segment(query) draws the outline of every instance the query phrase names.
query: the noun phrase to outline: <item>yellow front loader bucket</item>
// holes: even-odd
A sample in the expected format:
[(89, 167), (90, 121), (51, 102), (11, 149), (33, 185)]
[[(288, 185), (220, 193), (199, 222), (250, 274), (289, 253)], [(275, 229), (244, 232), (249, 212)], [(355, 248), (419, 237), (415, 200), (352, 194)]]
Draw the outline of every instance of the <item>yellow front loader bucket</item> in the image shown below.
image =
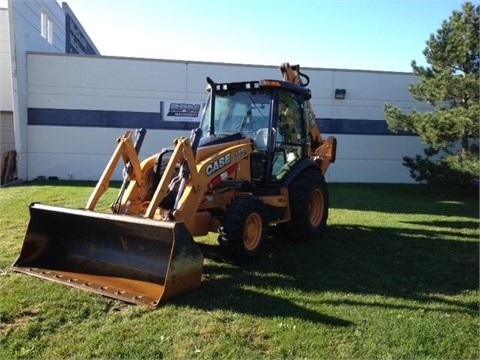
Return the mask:
[(203, 255), (184, 224), (180, 222), (168, 222), (139, 217), (100, 213), (86, 210), (77, 210), (32, 203), (30, 207), (30, 221), (19, 258), (13, 265), (13, 270), (132, 303), (155, 307), (163, 301), (178, 294), (187, 292), (200, 287), (203, 263)]

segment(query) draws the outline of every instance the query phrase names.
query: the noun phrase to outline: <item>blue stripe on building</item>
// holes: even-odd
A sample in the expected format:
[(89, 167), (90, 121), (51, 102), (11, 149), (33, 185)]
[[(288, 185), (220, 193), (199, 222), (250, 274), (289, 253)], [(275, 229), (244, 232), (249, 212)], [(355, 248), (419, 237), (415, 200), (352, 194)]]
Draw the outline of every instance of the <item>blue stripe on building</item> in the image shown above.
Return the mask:
[[(87, 127), (128, 128), (134, 129), (138, 128), (176, 130), (190, 130), (196, 128), (199, 123), (180, 121), (163, 121), (160, 116), (160, 113), (142, 112), (116, 111), (94, 110), (44, 109), (40, 108), (28, 108), (28, 125), (60, 126)], [(343, 119), (319, 118), (317, 121), (322, 133), (350, 135), (395, 135), (389, 131), (385, 120)], [(414, 135), (406, 133), (402, 135)]]
[(395, 135), (389, 131), (387, 124), (385, 120), (375, 120), (353, 119), (345, 119), (317, 118), (317, 123), (323, 133), (355, 135)]
[(64, 126), (81, 127), (96, 127), (119, 128), (134, 128), (159, 129), (182, 130), (190, 130), (197, 127), (199, 123), (182, 121), (162, 121), (159, 113), (143, 112), (116, 111), (94, 110), (79, 110), (57, 109), (28, 108), (28, 125)]

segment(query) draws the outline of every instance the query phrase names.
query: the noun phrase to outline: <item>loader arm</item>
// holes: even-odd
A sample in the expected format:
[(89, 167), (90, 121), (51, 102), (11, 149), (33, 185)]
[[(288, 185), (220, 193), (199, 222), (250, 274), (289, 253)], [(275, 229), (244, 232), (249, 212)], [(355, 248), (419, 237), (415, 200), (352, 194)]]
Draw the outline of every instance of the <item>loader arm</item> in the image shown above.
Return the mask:
[(108, 190), (110, 181), (117, 166), (120, 160), (123, 159), (125, 166), (129, 163), (131, 165), (132, 171), (131, 177), (136, 179), (140, 186), (144, 186), (144, 179), (141, 173), (143, 173), (132, 138), (132, 131), (126, 131), (123, 136), (117, 139), (117, 146), (99, 180), (86, 205), (86, 209), (93, 211), (100, 198)]
[[(113, 174), (121, 158), (126, 163), (131, 162), (133, 170), (130, 176), (130, 184), (128, 188), (121, 196), (117, 213), (140, 216), (145, 218), (161, 220), (183, 222), (192, 233), (193, 222), (196, 214), (209, 189), (220, 183), (220, 175), (236, 173), (241, 161), (247, 161), (253, 149), (250, 139), (245, 138), (225, 145), (225, 147), (211, 154), (200, 160), (197, 159), (192, 148), (190, 139), (182, 137), (175, 139), (173, 152), (157, 185), (153, 185), (151, 198), (143, 198), (148, 191), (147, 187), (152, 186), (148, 180), (148, 171), (153, 168), (156, 156), (151, 156), (141, 162), (133, 146), (132, 133), (128, 131), (118, 140), (118, 145), (111, 157), (87, 204), (87, 210), (94, 210), (97, 203), (108, 188)], [(162, 202), (169, 193), (172, 182), (179, 176), (178, 168), (188, 169), (187, 173), (182, 180), (184, 185), (179, 192), (175, 206), (171, 209), (161, 209)]]
[[(310, 144), (309, 154), (312, 159), (319, 163), (323, 174), (325, 174), (330, 164), (335, 162), (336, 154), (336, 137), (331, 136), (326, 139), (323, 139), (319, 128), (316, 122), (316, 117), (309, 99), (306, 103), (307, 122), (309, 126), (308, 132), (309, 136)], [(308, 76), (300, 72), (300, 65), (291, 65), (288, 63), (282, 63), (280, 66), (280, 70), (284, 81), (302, 86), (306, 86), (308, 84), (309, 80)], [(302, 77), (308, 81), (305, 85), (302, 81)]]
[(166, 195), (177, 164), (181, 164), (188, 167), (188, 178), (184, 189), (178, 195), (178, 202), (175, 207), (169, 212), (170, 220), (184, 222), (189, 230), (193, 233), (192, 229), (194, 218), (210, 186), (212, 186), (217, 178), (224, 173), (236, 171), (240, 162), (249, 157), (253, 150), (252, 146), (249, 140), (245, 139), (245, 141), (234, 145), (230, 145), (224, 149), (202, 160), (197, 163), (189, 139), (183, 138), (175, 139), (175, 149), (169, 161), (168, 165), (145, 213), (145, 217), (153, 218), (160, 204)]

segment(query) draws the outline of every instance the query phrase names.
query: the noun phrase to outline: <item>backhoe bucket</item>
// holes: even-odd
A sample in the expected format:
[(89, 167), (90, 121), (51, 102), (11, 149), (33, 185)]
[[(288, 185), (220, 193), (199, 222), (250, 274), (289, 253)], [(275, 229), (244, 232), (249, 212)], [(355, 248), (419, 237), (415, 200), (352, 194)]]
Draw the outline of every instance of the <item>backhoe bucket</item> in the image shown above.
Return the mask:
[(57, 282), (128, 302), (155, 307), (168, 298), (200, 287), (203, 263), (203, 255), (184, 224), (180, 222), (168, 222), (122, 215), (100, 213), (84, 210), (69, 209), (33, 203), (30, 207), (30, 221), (19, 258), (13, 265), (12, 270)]

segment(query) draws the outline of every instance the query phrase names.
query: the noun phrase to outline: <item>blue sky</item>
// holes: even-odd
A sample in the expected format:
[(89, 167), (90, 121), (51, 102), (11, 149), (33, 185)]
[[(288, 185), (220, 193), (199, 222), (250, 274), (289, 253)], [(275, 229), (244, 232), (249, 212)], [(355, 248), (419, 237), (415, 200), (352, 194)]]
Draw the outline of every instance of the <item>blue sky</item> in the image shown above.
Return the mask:
[(411, 72), (410, 62), (414, 59), (420, 64), (424, 64), (423, 48), (430, 33), (434, 33), (451, 14), (453, 10), (460, 10), (463, 1), (449, 0), (239, 0), (66, 0), (102, 55), (255, 64), (277, 65), (285, 61), (311, 67), (395, 71)]

